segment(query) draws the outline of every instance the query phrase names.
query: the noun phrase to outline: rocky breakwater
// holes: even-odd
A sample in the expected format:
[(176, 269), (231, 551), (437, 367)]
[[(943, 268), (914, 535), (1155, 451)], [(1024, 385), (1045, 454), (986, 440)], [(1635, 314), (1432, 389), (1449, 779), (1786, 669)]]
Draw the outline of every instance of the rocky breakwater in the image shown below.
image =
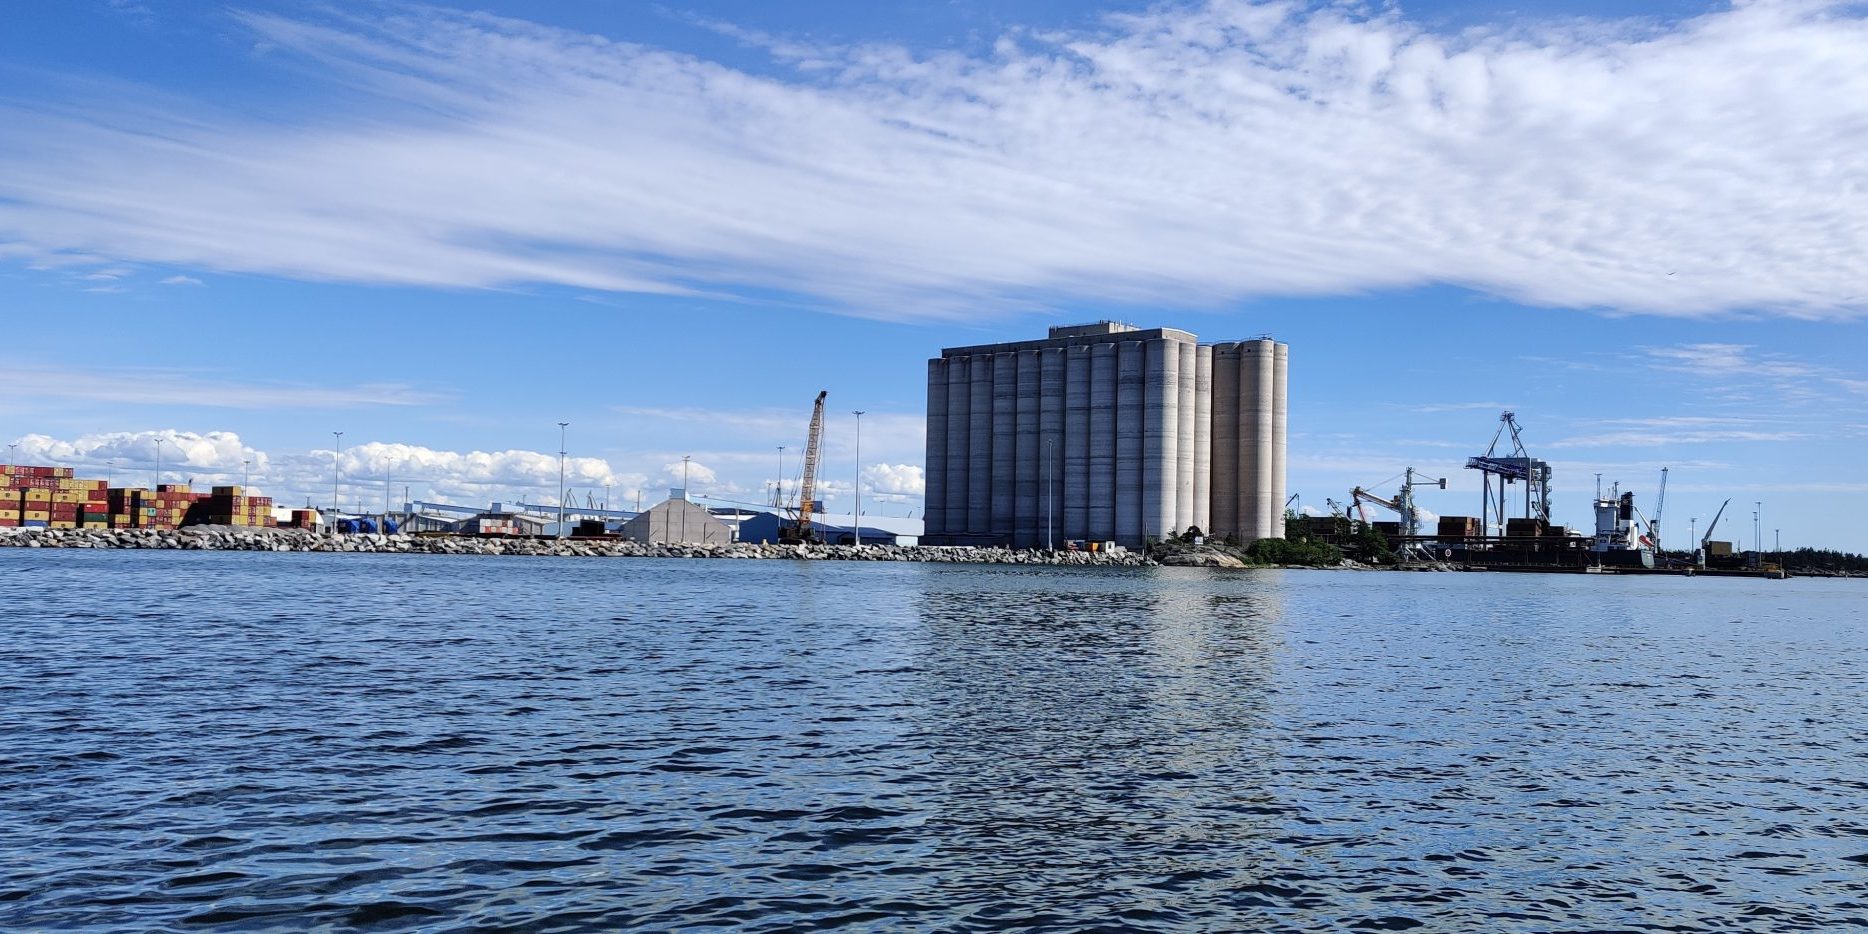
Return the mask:
[(570, 540), (426, 537), (395, 535), (326, 535), (303, 530), (202, 526), (174, 530), (85, 530), (17, 529), (0, 531), (0, 547), (39, 548), (189, 550), (567, 557), (771, 559), (1011, 564), (1066, 566), (1148, 566), (1156, 563), (1142, 553), (1036, 552), (999, 548), (805, 545), (795, 546), (746, 543), (698, 545), (575, 539)]

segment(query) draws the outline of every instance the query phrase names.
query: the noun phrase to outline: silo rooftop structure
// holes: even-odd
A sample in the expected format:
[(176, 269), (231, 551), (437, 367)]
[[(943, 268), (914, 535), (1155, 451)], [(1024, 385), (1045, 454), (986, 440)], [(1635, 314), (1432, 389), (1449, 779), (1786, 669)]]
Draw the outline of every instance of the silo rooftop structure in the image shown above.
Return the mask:
[(1109, 321), (1050, 328), (1047, 339), (949, 348), (928, 363), (926, 543), (1061, 547), (1069, 540), (1113, 542), (1131, 549), (1191, 528), (1247, 541), (1283, 535), (1287, 346), (1268, 339), (1204, 345), (1190, 332), (1168, 328), (1146, 329)]

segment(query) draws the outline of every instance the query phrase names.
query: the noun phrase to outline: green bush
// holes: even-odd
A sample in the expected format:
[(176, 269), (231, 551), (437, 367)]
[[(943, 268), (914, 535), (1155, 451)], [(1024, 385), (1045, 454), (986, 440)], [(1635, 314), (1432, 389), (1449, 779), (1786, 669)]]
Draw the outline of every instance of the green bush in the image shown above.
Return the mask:
[(1335, 546), (1320, 542), (1279, 539), (1260, 539), (1252, 544), (1245, 552), (1255, 562), (1265, 564), (1316, 566), (1333, 566), (1341, 562), (1343, 555)]

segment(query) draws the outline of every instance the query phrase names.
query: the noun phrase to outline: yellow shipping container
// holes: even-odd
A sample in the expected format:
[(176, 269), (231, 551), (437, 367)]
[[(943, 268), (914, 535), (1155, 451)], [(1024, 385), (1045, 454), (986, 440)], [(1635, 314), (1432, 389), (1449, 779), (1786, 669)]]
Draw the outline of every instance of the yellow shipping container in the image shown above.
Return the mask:
[(24, 510), (21, 514), (22, 520), (33, 521), (45, 521), (50, 519), (50, 513), (42, 510)]
[(38, 488), (33, 488), (22, 491), (22, 498), (27, 501), (38, 502), (50, 502), (51, 491)]
[(73, 529), (77, 528), (77, 522), (69, 520), (52, 520), (48, 522), (48, 527), (56, 529)]

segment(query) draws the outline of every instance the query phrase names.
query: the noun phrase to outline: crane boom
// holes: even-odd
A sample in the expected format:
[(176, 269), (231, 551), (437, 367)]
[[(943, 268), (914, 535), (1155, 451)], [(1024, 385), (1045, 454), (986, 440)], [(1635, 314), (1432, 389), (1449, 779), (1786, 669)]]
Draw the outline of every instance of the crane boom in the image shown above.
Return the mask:
[(1661, 478), (1655, 506), (1655, 513), (1649, 523), (1650, 537), (1654, 551), (1659, 554), (1662, 550), (1661, 537), (1661, 523), (1665, 499), (1669, 468), (1663, 467), (1661, 471)]
[(803, 541), (811, 541), (811, 515), (815, 507), (814, 492), (823, 428), (825, 400), (827, 396), (827, 390), (819, 393), (816, 398), (810, 423), (800, 489), (799, 516), (796, 528), (799, 539)]
[(1724, 511), (1732, 501), (1728, 498), (1721, 506), (1709, 524), (1698, 545), (1695, 556), (1695, 563), (1701, 567), (1705, 567), (1706, 554), (1711, 538)]
[(1723, 513), (1728, 506), (1731, 500), (1728, 498), (1722, 505), (1715, 515), (1713, 519), (1709, 524), (1705, 533), (1700, 542), (1701, 547), (1704, 548), (1710, 541), (1716, 527)]

